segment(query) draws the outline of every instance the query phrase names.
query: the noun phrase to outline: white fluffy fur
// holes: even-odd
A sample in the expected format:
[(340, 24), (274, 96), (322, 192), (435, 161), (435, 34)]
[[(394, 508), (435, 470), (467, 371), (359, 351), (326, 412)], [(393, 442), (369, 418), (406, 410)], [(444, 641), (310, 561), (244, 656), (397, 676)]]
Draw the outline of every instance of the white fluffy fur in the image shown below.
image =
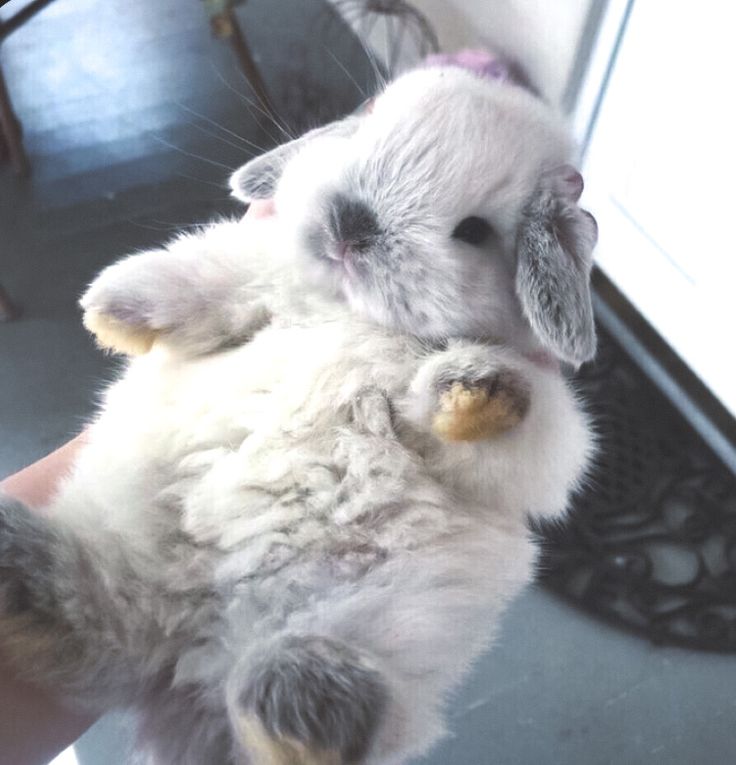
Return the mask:
[[(585, 416), (559, 371), (533, 363), (520, 353), (540, 348), (512, 295), (511, 262), (490, 270), (483, 279), (500, 299), (487, 312), (506, 346), (450, 340), (442, 351), (392, 327), (367, 295), (321, 292), (304, 286), (302, 246), (293, 237), (316, 200), (296, 193), (314, 173), (325, 174), (330, 142), (288, 167), (277, 197), (277, 221), (222, 223), (179, 239), (164, 252), (136, 255), (104, 271), (82, 301), (86, 309), (157, 337), (149, 354), (133, 359), (123, 377), (108, 390), (79, 459), (49, 511), (58, 529), (83, 543), (99, 603), (81, 605), (114, 613), (90, 639), (101, 648), (90, 685), (56, 667), (48, 668), (49, 678), (86, 703), (129, 704), (141, 709), (156, 765), (202, 765), (212, 754), (211, 743), (237, 712), (238, 685), (258, 651), (279, 635), (319, 635), (347, 644), (377, 669), (387, 686), (389, 701), (366, 760), (367, 765), (402, 763), (427, 749), (443, 732), (442, 705), (446, 695), (494, 636), (502, 608), (533, 577), (536, 551), (527, 526), (529, 517), (561, 517), (590, 455), (591, 438)], [(563, 153), (561, 132), (526, 95), (498, 90), (497, 98), (522, 117), (489, 132), (516, 147), (497, 172), (505, 197), (486, 198), (486, 185), (472, 183), (473, 167), (459, 162), (456, 173), (468, 179), (465, 200), (444, 200), (440, 190), (394, 189), (392, 199), (414, 196), (421, 211), (438, 204), (444, 211), (442, 238), (468, 210), (468, 197), (496, 210), (494, 222), (504, 240), (509, 240), (545, 155), (556, 162)], [(531, 407), (519, 426), (491, 440), (448, 444), (431, 434), (430, 426), (442, 380), (463, 377), (481, 379), (510, 368), (529, 384)], [(413, 110), (414, 91), (398, 84), (373, 111), (392, 133), (397, 108)], [(438, 230), (423, 235), (448, 275), (448, 301), (466, 282), (452, 282), (452, 250), (440, 247)], [(386, 174), (387, 188), (401, 183), (400, 156)], [(249, 763), (247, 752), (236, 746), (227, 755), (229, 762)], [(467, 99), (485, 103), (463, 74)], [(366, 152), (380, 155), (382, 149), (366, 136)], [(433, 92), (435, 74), (418, 73)], [(415, 227), (411, 247), (422, 241), (421, 226)], [(479, 141), (477, 130), (456, 141)], [(515, 137), (524, 128), (529, 142)]]
[[(527, 518), (562, 515), (592, 447), (585, 420), (560, 373), (541, 368), (508, 349), (455, 342), (444, 352), (430, 352), (421, 342), (358, 319), (344, 307), (312, 295), (306, 309), (283, 282), (279, 317), (245, 345), (204, 357), (181, 356), (163, 340), (147, 355), (134, 360), (123, 378), (106, 393), (102, 414), (90, 430), (89, 442), (50, 512), (93, 544), (103, 546), (111, 531), (147, 565), (155, 565), (159, 542), (178, 527), (218, 553), (214, 581), (231, 598), (221, 623), (195, 625), (190, 638), (201, 643), (176, 657), (176, 684), (195, 683), (217, 697), (236, 662), (254, 645), (281, 631), (334, 636), (372, 655), (391, 684), (391, 704), (368, 763), (388, 765), (423, 751), (444, 731), (439, 709), (444, 695), (492, 638), (501, 609), (533, 575), (536, 551), (527, 529)], [(446, 445), (428, 433), (436, 382), (443, 369), (517, 369), (531, 385), (531, 409), (520, 426), (493, 441)], [(222, 224), (200, 237), (179, 240), (178, 255), (208, 247), (209, 261), (249, 263), (241, 243), (247, 241), (255, 263), (276, 257), (274, 249), (254, 242), (274, 224)], [(388, 429), (375, 390), (385, 391), (396, 405), (397, 440)], [(352, 407), (367, 407), (356, 419)]]

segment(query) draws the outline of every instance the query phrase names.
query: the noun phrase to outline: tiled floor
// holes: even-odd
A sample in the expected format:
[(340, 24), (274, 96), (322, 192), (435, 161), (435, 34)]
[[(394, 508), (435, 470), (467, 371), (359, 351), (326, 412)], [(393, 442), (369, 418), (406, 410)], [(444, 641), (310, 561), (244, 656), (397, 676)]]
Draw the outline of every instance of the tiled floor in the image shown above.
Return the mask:
[[(84, 284), (100, 267), (126, 252), (160, 242), (169, 231), (231, 209), (224, 183), (228, 170), (244, 160), (250, 147), (229, 133), (212, 126), (210, 118), (259, 146), (271, 140), (233, 90), (247, 93), (226, 47), (210, 38), (199, 0), (59, 0), (5, 46), (1, 58), (24, 125), (35, 174), (30, 181), (17, 181), (6, 168), (0, 169), (0, 279), (26, 310), (22, 321), (0, 326), (0, 474), (8, 473), (52, 449), (75, 432), (94, 409), (95, 392), (114, 371), (114, 363), (97, 353), (81, 327), (75, 301)], [(496, 646), (450, 705), (453, 736), (424, 761), (424, 765), (584, 765), (664, 763), (671, 765), (736, 762), (736, 661), (730, 657), (656, 648), (589, 619), (534, 588), (512, 607)], [(240, 14), (273, 92), (290, 122), (310, 110), (313, 121), (351, 107), (363, 98), (326, 50), (347, 65), (361, 84), (370, 81), (369, 68), (344, 30), (325, 20), (319, 0), (250, 0)], [(77, 750), (81, 765), (114, 765), (125, 762), (125, 736), (117, 720), (103, 721), (84, 738)]]

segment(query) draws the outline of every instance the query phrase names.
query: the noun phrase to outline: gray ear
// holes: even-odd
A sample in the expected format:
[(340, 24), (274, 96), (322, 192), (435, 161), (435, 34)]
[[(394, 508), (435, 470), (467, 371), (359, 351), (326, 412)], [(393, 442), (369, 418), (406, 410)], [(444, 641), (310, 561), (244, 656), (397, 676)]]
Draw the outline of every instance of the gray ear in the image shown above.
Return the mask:
[(576, 366), (592, 358), (597, 348), (590, 292), (590, 275), (593, 249), (597, 240), (597, 226), (592, 215), (578, 207), (577, 201), (582, 191), (582, 176), (568, 165), (546, 175), (537, 191), (524, 210), (517, 238), (517, 260), (516, 289), (525, 315), (537, 337), (555, 356)]
[(273, 197), (279, 180), (286, 165), (295, 154), (314, 139), (326, 136), (348, 137), (354, 133), (359, 121), (359, 117), (349, 116), (308, 132), (302, 136), (279, 146), (268, 152), (253, 159), (234, 172), (230, 179), (230, 186), (234, 196), (247, 204), (254, 199), (267, 199)]

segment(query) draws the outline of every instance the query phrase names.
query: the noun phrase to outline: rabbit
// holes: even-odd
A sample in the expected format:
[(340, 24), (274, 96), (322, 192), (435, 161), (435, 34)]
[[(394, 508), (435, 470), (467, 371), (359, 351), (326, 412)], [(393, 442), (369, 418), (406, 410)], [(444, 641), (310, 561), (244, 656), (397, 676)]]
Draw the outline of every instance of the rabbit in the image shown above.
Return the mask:
[(527, 525), (530, 518), (560, 518), (596, 446), (589, 418), (560, 370), (560, 362), (579, 365), (596, 351), (588, 275), (597, 232), (593, 218), (577, 206), (583, 179), (567, 164), (572, 150), (564, 125), (544, 103), (519, 87), (490, 82), (457, 67), (435, 66), (408, 72), (387, 85), (367, 110), (311, 132), (250, 161), (231, 178), (234, 194), (245, 201), (273, 198), (277, 215), (263, 220), (222, 221), (177, 238), (164, 249), (132, 255), (102, 271), (81, 300), (85, 323), (101, 345), (131, 357), (119, 379), (106, 390), (75, 466), (44, 513), (34, 513), (9, 496), (0, 497), (0, 649), (20, 672), (82, 709), (131, 708), (139, 717), (137, 762), (159, 765), (393, 765), (424, 754), (445, 732), (444, 707), (448, 695), (494, 638), (504, 607), (533, 578), (537, 549)]

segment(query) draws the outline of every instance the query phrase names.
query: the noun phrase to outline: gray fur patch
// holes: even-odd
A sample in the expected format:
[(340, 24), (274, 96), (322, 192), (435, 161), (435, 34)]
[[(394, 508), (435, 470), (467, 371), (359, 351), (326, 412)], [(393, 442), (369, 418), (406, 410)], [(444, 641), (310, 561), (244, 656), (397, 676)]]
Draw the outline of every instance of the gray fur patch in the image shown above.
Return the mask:
[(40, 606), (48, 608), (53, 588), (33, 587), (39, 581), (48, 581), (52, 574), (53, 562), (54, 535), (43, 517), (31, 512), (20, 502), (10, 497), (0, 494), (0, 580), (3, 586), (3, 608), (6, 614), (15, 615)]
[(284, 167), (292, 152), (291, 144), (287, 144), (271, 151), (266, 154), (251, 161), (236, 172), (232, 179), (233, 189), (238, 196), (248, 201), (255, 199), (267, 199), (273, 196)]
[(525, 315), (539, 339), (562, 360), (578, 365), (594, 356), (596, 348), (595, 330), (589, 283), (592, 260), (591, 255), (596, 237), (595, 225), (585, 212), (545, 191), (539, 192), (525, 210), (517, 240), (518, 261), (516, 279), (516, 289)]
[(336, 194), (331, 201), (331, 208), (329, 220), (332, 232), (337, 241), (349, 243), (351, 247), (359, 250), (368, 247), (371, 243), (380, 233), (377, 217), (367, 204), (358, 199), (341, 194)]
[(277, 186), (287, 162), (309, 141), (326, 135), (345, 136), (351, 135), (357, 127), (358, 118), (351, 116), (310, 131), (300, 137), (279, 146), (253, 159), (241, 167), (231, 176), (230, 185), (235, 197), (248, 202), (254, 199), (265, 199), (273, 197)]
[(348, 646), (322, 637), (294, 636), (279, 640), (254, 659), (246, 684), (239, 696), (239, 702), (244, 712), (255, 714), (268, 733), (275, 737), (293, 739), (311, 748), (339, 752), (345, 765), (360, 762), (368, 752), (387, 701), (387, 691), (379, 673), (368, 666)]

